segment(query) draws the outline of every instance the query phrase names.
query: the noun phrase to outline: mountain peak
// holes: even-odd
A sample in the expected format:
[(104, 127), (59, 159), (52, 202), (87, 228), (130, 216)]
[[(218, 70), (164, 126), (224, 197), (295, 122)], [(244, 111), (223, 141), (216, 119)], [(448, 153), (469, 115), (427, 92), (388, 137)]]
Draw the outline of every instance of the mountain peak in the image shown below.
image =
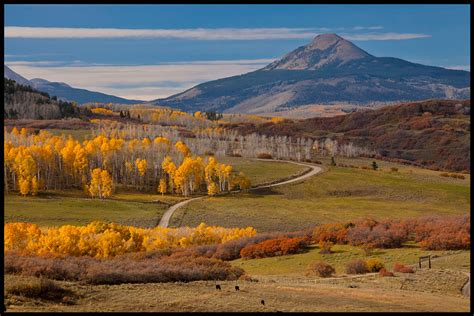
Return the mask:
[(315, 70), (330, 64), (336, 66), (341, 65), (349, 61), (373, 56), (369, 54), (355, 45), (336, 34), (332, 33), (330, 34), (321, 34), (316, 36), (309, 44), (300, 47), (286, 55), (281, 59), (276, 61), (264, 68), (264, 70), (284, 69), (287, 70)]

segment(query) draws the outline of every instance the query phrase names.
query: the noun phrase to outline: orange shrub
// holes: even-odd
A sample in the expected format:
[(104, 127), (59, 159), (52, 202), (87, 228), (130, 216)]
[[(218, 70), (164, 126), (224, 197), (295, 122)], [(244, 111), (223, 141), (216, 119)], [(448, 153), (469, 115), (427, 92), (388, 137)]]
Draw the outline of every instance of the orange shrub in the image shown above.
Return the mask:
[(414, 272), (413, 268), (410, 267), (399, 263), (395, 263), (393, 267), (393, 269), (395, 272), (406, 273), (414, 273)]
[(268, 240), (261, 242), (261, 243), (249, 245), (241, 249), (240, 253), (241, 257), (245, 259), (249, 259), (269, 257), (285, 255), (297, 253), (301, 251), (307, 247), (308, 243), (308, 239), (303, 237), (297, 238), (284, 238)]
[(385, 277), (393, 277), (394, 275), (393, 273), (389, 271), (384, 268), (382, 268), (381, 270), (380, 268), (379, 274), (380, 276)]
[(316, 243), (329, 241), (335, 244), (343, 244), (347, 243), (346, 238), (348, 229), (353, 224), (349, 223), (329, 223), (331, 224), (326, 224), (319, 226), (317, 226), (313, 232), (313, 239)]

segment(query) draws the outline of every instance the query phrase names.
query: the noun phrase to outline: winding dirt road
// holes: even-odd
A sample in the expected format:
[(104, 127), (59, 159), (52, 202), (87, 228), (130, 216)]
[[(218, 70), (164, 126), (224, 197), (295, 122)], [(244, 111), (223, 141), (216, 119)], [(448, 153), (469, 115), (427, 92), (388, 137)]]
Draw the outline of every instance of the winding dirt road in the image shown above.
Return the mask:
[[(291, 161), (281, 160), (253, 159), (255, 160), (288, 163), (309, 167), (310, 171), (303, 174), (295, 178), (274, 183), (258, 186), (248, 189), (248, 191), (258, 190), (259, 189), (272, 187), (279, 186), (292, 183), (301, 181), (313, 176), (317, 174), (322, 171), (321, 167), (316, 166), (312, 164)], [(193, 201), (205, 198), (208, 196), (200, 196), (183, 201), (173, 205), (165, 212), (158, 225), (160, 227), (168, 227), (170, 219), (176, 210), (185, 205)], [(237, 190), (236, 191), (232, 191), (229, 193), (237, 193), (241, 190)]]

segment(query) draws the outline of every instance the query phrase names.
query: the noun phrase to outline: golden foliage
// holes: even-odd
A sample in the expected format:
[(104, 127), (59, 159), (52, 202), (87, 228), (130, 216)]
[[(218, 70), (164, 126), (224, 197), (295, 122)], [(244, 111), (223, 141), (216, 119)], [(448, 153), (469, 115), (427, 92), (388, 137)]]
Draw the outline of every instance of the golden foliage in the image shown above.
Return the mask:
[(8, 223), (4, 225), (4, 252), (14, 251), (40, 255), (50, 254), (55, 255), (87, 256), (99, 258), (107, 258), (126, 253), (154, 251), (169, 248), (187, 247), (196, 245), (217, 244), (245, 237), (252, 237), (257, 233), (253, 227), (241, 228), (226, 228), (215, 226), (208, 226), (203, 223), (194, 228), (187, 227), (181, 228), (166, 228), (158, 227), (147, 229), (96, 221), (84, 226), (78, 226), (66, 225), (59, 227), (48, 228), (42, 231), (37, 225), (28, 223)]

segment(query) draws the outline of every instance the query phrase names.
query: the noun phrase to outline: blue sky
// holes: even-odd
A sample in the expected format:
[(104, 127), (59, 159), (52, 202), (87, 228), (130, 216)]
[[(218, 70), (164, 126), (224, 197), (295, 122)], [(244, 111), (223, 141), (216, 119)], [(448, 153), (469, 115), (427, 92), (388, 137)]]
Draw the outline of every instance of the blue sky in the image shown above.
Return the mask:
[(149, 100), (177, 93), (201, 82), (255, 70), (290, 51), (309, 42), (315, 35), (323, 33), (337, 33), (375, 56), (392, 56), (415, 62), (458, 69), (470, 70), (470, 22), (469, 5), (219, 5), (5, 5), (5, 63), (28, 79), (39, 77), (53, 81), (61, 81), (79, 87), (131, 98)]

